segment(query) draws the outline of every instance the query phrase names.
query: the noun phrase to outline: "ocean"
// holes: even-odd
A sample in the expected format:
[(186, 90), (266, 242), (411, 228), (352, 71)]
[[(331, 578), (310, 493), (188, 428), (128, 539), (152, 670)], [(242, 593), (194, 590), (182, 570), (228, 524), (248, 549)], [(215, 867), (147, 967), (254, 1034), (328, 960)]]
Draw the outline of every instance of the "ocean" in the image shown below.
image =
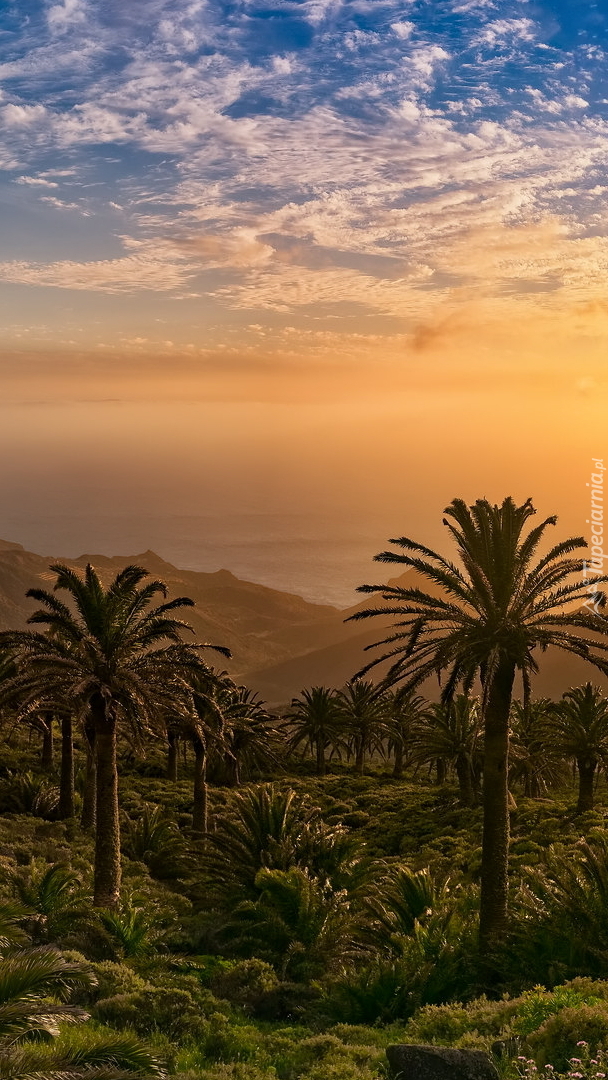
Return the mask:
[(225, 568), (240, 578), (299, 595), (312, 602), (345, 608), (361, 600), (355, 591), (357, 585), (386, 578), (386, 571), (373, 564), (373, 555), (385, 548), (390, 529), (385, 522), (292, 514), (177, 515), (153, 514), (46, 514), (6, 513), (2, 515), (1, 539), (22, 544), (27, 550), (52, 557), (76, 557), (82, 554), (137, 555), (150, 549), (176, 566), (185, 569), (210, 572)]

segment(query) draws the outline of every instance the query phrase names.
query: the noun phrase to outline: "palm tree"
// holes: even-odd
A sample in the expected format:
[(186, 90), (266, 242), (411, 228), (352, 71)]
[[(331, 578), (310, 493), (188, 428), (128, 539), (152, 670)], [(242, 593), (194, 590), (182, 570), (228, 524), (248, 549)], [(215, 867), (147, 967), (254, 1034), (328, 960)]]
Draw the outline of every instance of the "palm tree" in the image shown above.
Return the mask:
[(335, 890), (326, 878), (314, 876), (306, 869), (294, 866), (287, 870), (261, 868), (254, 881), (260, 894), (255, 901), (246, 900), (237, 905), (226, 929), (233, 950), (266, 959), (275, 965), (282, 979), (305, 982), (344, 967), (346, 960), (357, 954), (354, 939), (354, 919), (346, 890)]
[(257, 901), (260, 892), (255, 880), (261, 869), (288, 871), (295, 867), (308, 871), (312, 876), (329, 880), (334, 889), (353, 889), (358, 879), (364, 872), (364, 861), (359, 853), (356, 839), (342, 826), (324, 824), (320, 810), (308, 796), (300, 796), (293, 790), (281, 791), (276, 784), (264, 784), (237, 793), (232, 801), (233, 816), (219, 820), (217, 830), (209, 835), (210, 846), (205, 853), (205, 872), (224, 909), (232, 907), (243, 900)]
[(514, 781), (523, 780), (524, 797), (537, 798), (545, 795), (550, 787), (558, 782), (563, 772), (563, 762), (556, 753), (552, 740), (547, 738), (546, 722), (553, 703), (548, 697), (526, 702), (514, 701), (511, 711), (510, 764), (509, 772)]
[[(480, 947), (489, 956), (507, 928), (509, 826), (508, 785), (509, 715), (516, 671), (521, 674), (527, 698), (532, 675), (539, 669), (534, 653), (551, 645), (581, 657), (606, 671), (608, 644), (598, 636), (605, 634), (606, 618), (588, 607), (588, 584), (583, 576), (586, 567), (577, 550), (587, 546), (583, 537), (566, 539), (538, 558), (536, 552), (555, 516), (526, 531), (525, 526), (535, 511), (530, 499), (519, 506), (509, 497), (500, 506), (481, 499), (470, 507), (458, 498), (446, 508), (444, 522), (457, 548), (461, 566), (405, 536), (391, 541), (402, 551), (384, 551), (375, 559), (412, 569), (435, 588), (430, 593), (418, 585), (365, 585), (359, 591), (380, 595), (387, 605), (364, 610), (350, 618), (395, 617), (394, 628), (376, 645), (387, 647), (358, 673), (361, 677), (378, 663), (389, 662), (383, 685), (389, 686), (399, 682), (411, 690), (429, 677), (447, 671), (442, 700), (450, 700), (459, 684), (469, 693), (477, 676), (481, 679), (484, 739), (483, 828), (480, 915)], [(596, 579), (596, 585), (608, 579), (603, 576)]]
[(363, 774), (366, 755), (376, 752), (384, 755), (384, 741), (388, 733), (387, 718), (387, 705), (383, 696), (379, 694), (378, 689), (371, 681), (355, 678), (342, 690), (337, 693), (338, 709), (350, 747), (355, 757), (355, 767), (358, 774)]
[[(63, 563), (50, 566), (56, 577), (53, 593), (33, 588), (26, 594), (43, 605), (27, 621), (47, 627), (47, 634), (31, 631), (0, 633), (0, 644), (13, 652), (18, 672), (5, 688), (5, 694), (35, 699), (43, 694), (84, 703), (95, 739), (96, 805), (94, 888), (94, 906), (111, 908), (117, 905), (120, 894), (120, 843), (116, 747), (118, 726), (126, 725), (137, 740), (177, 698), (188, 698), (187, 679), (193, 671), (208, 670), (197, 651), (204, 646), (186, 646), (181, 634), (193, 628), (172, 615), (176, 609), (193, 606), (193, 601), (183, 596), (154, 606), (156, 596), (167, 597), (167, 585), (158, 579), (142, 584), (149, 573), (139, 566), (129, 566), (120, 572), (106, 590), (90, 563), (82, 576)], [(72, 608), (56, 598), (57, 589), (68, 592)], [(229, 656), (228, 650), (218, 646), (207, 646)]]
[(193, 685), (193, 708), (182, 730), (193, 746), (195, 760), (194, 775), (192, 828), (194, 833), (201, 836), (208, 832), (208, 801), (207, 770), (209, 751), (211, 747), (225, 747), (223, 711), (220, 703), (223, 686), (221, 678), (210, 672), (198, 675)]
[(87, 924), (91, 919), (90, 900), (77, 873), (65, 864), (58, 863), (39, 868), (34, 865), (25, 870), (15, 872), (10, 875), (10, 881), (17, 896), (27, 913), (27, 930), (34, 943), (53, 943), (67, 933)]
[(299, 696), (292, 699), (290, 712), (286, 713), (286, 719), (289, 723), (289, 729), (292, 733), (288, 741), (288, 747), (292, 752), (302, 745), (316, 755), (316, 775), (326, 775), (326, 749), (339, 745), (342, 726), (335, 690), (320, 686), (315, 686), (310, 689), (304, 689)]
[(276, 726), (276, 717), (267, 710), (264, 701), (260, 700), (257, 693), (244, 686), (237, 686), (226, 680), (224, 691), (219, 698), (225, 725), (225, 745), (224, 762), (231, 786), (238, 786), (244, 773), (249, 777), (266, 769), (280, 767), (285, 747), (282, 737)]
[(428, 708), (428, 703), (423, 697), (411, 691), (406, 692), (401, 689), (387, 691), (384, 696), (387, 709), (388, 754), (394, 753), (394, 761), (393, 776), (397, 779), (402, 779), (403, 771), (411, 749), (411, 739), (414, 728)]
[(564, 694), (562, 700), (547, 711), (544, 723), (545, 745), (549, 745), (554, 753), (566, 758), (574, 759), (578, 771), (579, 785), (576, 813), (580, 814), (594, 809), (594, 783), (598, 766), (606, 766), (608, 762), (608, 701), (599, 688), (588, 683), (581, 687), (572, 688)]
[(416, 763), (433, 763), (442, 761), (446, 767), (454, 766), (458, 780), (461, 806), (471, 806), (475, 801), (475, 787), (476, 767), (481, 749), (481, 711), (478, 699), (472, 699), (465, 695), (459, 695), (452, 701), (433, 704), (426, 711), (415, 726), (412, 733), (412, 756)]
[(66, 961), (56, 949), (46, 947), (13, 950), (0, 959), (0, 1072), (5, 1080), (22, 1080), (26, 1077), (42, 1080), (124, 1080), (134, 1074), (142, 1077), (163, 1076), (164, 1072), (154, 1054), (133, 1037), (113, 1036), (92, 1042), (88, 1047), (67, 1044), (57, 1048), (45, 1045), (60, 1036), (60, 1022), (81, 1023), (89, 1018), (81, 1007), (64, 1002), (66, 992), (76, 988), (94, 986), (96, 979), (85, 964)]
[(417, 927), (446, 907), (450, 899), (450, 881), (437, 882), (428, 867), (415, 871), (406, 866), (399, 865), (390, 868), (380, 880), (374, 883), (365, 900), (365, 905), (372, 918), (367, 932), (371, 942), (385, 953), (398, 953), (403, 938), (415, 933)]

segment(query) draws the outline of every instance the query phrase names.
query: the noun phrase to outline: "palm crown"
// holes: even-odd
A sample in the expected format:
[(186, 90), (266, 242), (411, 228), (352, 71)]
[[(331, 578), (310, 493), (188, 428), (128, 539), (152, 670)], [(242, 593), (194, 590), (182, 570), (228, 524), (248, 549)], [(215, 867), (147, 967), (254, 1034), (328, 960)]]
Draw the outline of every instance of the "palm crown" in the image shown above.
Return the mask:
[[(183, 632), (192, 632), (191, 625), (172, 615), (175, 610), (193, 606), (192, 599), (181, 597), (150, 607), (157, 595), (166, 596), (168, 587), (158, 579), (140, 585), (149, 574), (141, 567), (129, 566), (119, 573), (108, 589), (104, 588), (94, 568), (88, 564), (83, 579), (68, 566), (57, 564), (50, 568), (57, 576), (53, 593), (40, 589), (30, 589), (27, 595), (44, 605), (27, 620), (31, 624), (45, 625), (47, 632), (8, 632), (2, 636), (6, 645), (24, 661), (17, 676), (7, 684), (7, 692), (17, 692), (25, 697), (42, 695), (48, 699), (54, 689), (61, 698), (67, 695), (87, 702), (97, 693), (112, 707), (137, 705), (137, 721), (142, 722), (158, 712), (159, 695), (174, 691), (177, 670), (198, 669), (204, 666), (198, 651), (206, 646), (229, 656), (228, 650), (215, 646), (186, 645), (182, 639)], [(72, 609), (55, 595), (56, 590), (67, 590), (72, 601)]]
[[(392, 606), (358, 611), (351, 619), (396, 615), (395, 632), (376, 644), (389, 648), (369, 663), (359, 674), (388, 659), (393, 661), (385, 680), (387, 684), (403, 679), (410, 685), (418, 685), (435, 672), (449, 671), (443, 694), (447, 699), (461, 681), (468, 692), (476, 675), (480, 673), (486, 695), (500, 663), (506, 658), (522, 675), (526, 689), (538, 667), (533, 650), (554, 646), (576, 654), (608, 671), (608, 644), (594, 636), (606, 630), (605, 617), (582, 608), (588, 598), (583, 559), (573, 554), (587, 545), (583, 537), (564, 539), (534, 563), (538, 548), (548, 528), (558, 520), (550, 516), (522, 537), (523, 526), (536, 513), (530, 499), (518, 507), (510, 497), (497, 507), (479, 499), (471, 508), (458, 498), (446, 508), (444, 522), (456, 544), (462, 568), (432, 550), (405, 537), (389, 541), (402, 548), (403, 552), (384, 551), (375, 557), (378, 562), (402, 564), (441, 588), (442, 596), (433, 596), (419, 587), (363, 585), (360, 592), (378, 593)], [(598, 584), (608, 580), (604, 575), (595, 580)]]
[[(157, 596), (167, 597), (167, 585), (156, 579), (142, 584), (149, 574), (141, 566), (126, 566), (106, 589), (92, 566), (88, 564), (83, 577), (64, 564), (50, 566), (56, 577), (54, 592), (33, 588), (26, 594), (42, 605), (28, 621), (45, 627), (47, 632), (21, 631), (0, 633), (0, 645), (8, 649), (15, 660), (17, 674), (3, 686), (3, 698), (24, 701), (68, 701), (85, 708), (95, 746), (96, 802), (95, 905), (110, 908), (118, 903), (120, 884), (120, 843), (116, 756), (117, 723), (126, 721), (136, 737), (170, 710), (192, 708), (191, 673), (209, 671), (199, 653), (206, 646), (230, 656), (229, 651), (219, 646), (186, 645), (181, 637), (193, 628), (173, 615), (176, 610), (194, 605), (187, 596), (155, 604)], [(70, 607), (56, 596), (58, 589), (69, 593)]]
[[(411, 690), (432, 675), (447, 672), (442, 698), (449, 702), (459, 684), (467, 694), (478, 675), (481, 681), (484, 728), (484, 818), (481, 877), (480, 938), (483, 953), (490, 954), (503, 937), (507, 922), (509, 823), (508, 811), (508, 785), (509, 717), (515, 673), (520, 672), (527, 700), (532, 676), (538, 669), (535, 650), (554, 646), (580, 656), (608, 673), (607, 619), (596, 609), (604, 604), (603, 594), (595, 592), (596, 605), (589, 609), (584, 562), (576, 552), (587, 545), (582, 537), (565, 539), (539, 558), (538, 548), (556, 518), (551, 516), (526, 532), (526, 525), (535, 512), (531, 499), (519, 506), (509, 497), (498, 506), (483, 499), (468, 507), (462, 499), (455, 499), (445, 510), (444, 522), (457, 548), (460, 565), (404, 536), (393, 541), (402, 551), (386, 551), (376, 556), (377, 561), (405, 565), (437, 588), (437, 596), (417, 586), (365, 585), (359, 591), (380, 594), (387, 605), (364, 610), (350, 618), (395, 617), (392, 631), (376, 644), (385, 650), (361, 670), (360, 676), (381, 662), (390, 662), (383, 685), (398, 683)], [(595, 588), (608, 578), (595, 578)]]

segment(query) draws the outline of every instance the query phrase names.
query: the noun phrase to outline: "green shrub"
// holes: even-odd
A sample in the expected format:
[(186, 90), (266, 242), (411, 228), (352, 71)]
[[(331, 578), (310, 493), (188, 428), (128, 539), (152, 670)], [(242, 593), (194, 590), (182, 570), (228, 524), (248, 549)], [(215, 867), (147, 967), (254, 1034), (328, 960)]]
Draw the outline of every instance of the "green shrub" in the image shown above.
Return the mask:
[(448, 1005), (428, 1005), (420, 1009), (406, 1026), (406, 1040), (414, 1042), (453, 1046), (460, 1043), (464, 1037), (474, 1033), (484, 1036), (490, 1036), (495, 1039), (508, 1033), (512, 1020), (518, 1009), (518, 1000), (489, 1001), (484, 996), (466, 1005), (457, 1003)]
[(228, 968), (217, 971), (211, 979), (211, 989), (218, 997), (225, 998), (250, 1010), (255, 1013), (257, 1007), (268, 994), (276, 990), (280, 984), (278, 977), (271, 965), (257, 958), (236, 962)]
[(59, 788), (44, 777), (35, 776), (32, 772), (27, 772), (13, 778), (3, 787), (0, 799), (0, 813), (29, 814), (34, 817), (49, 819), (53, 819), (56, 815), (59, 803)]
[(584, 1040), (592, 1053), (608, 1044), (608, 1006), (603, 1002), (598, 1004), (590, 1005), (584, 1004), (573, 1007), (567, 1007), (551, 1016), (535, 1031), (528, 1036), (526, 1044), (538, 1065), (552, 1064), (556, 1069), (565, 1069), (570, 1058), (577, 1056), (577, 1044)]
[(119, 995), (134, 994), (144, 990), (150, 985), (127, 964), (106, 960), (92, 964), (97, 980), (97, 987), (95, 996), (97, 1000), (109, 998)]
[(144, 989), (131, 993), (123, 993), (99, 1000), (93, 1007), (92, 1014), (96, 1019), (120, 1030), (131, 1029), (141, 1036), (158, 1031), (177, 1041), (202, 1038), (207, 1030), (200, 1004), (192, 995), (185, 990), (173, 987), (160, 987), (147, 985)]
[(538, 1030), (550, 1016), (557, 1014), (566, 1008), (576, 1008), (582, 1005), (597, 1005), (601, 999), (583, 993), (570, 985), (557, 986), (553, 991), (547, 992), (543, 987), (538, 987), (523, 994), (519, 1000), (517, 1015), (514, 1025), (514, 1031), (519, 1035), (525, 1037)]

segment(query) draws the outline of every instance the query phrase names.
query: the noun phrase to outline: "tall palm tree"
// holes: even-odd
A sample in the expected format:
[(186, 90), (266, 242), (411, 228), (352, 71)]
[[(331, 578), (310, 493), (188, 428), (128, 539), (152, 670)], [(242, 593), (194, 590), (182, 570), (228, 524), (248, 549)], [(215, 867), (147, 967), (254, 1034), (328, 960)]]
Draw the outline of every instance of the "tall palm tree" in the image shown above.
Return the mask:
[(482, 746), (482, 730), (480, 702), (463, 694), (457, 696), (453, 701), (437, 703), (430, 706), (415, 726), (412, 733), (412, 754), (414, 762), (425, 763), (442, 761), (447, 767), (451, 766), (455, 769), (459, 787), (459, 798), (462, 806), (471, 806), (475, 801), (475, 783), (476, 769)]
[(343, 728), (335, 690), (320, 686), (315, 686), (309, 689), (302, 690), (299, 696), (292, 699), (290, 711), (286, 715), (290, 736), (287, 745), (292, 752), (302, 746), (314, 753), (316, 760), (316, 771), (318, 775), (326, 775), (326, 751), (330, 747), (339, 745)]
[(195, 758), (194, 775), (192, 827), (195, 835), (204, 836), (208, 830), (208, 801), (207, 768), (210, 749), (223, 749), (225, 745), (224, 730), (224, 720), (221, 702), (221, 697), (224, 686), (225, 672), (220, 677), (211, 671), (196, 675), (192, 683), (192, 710), (185, 720), (181, 730), (182, 735), (191, 742)]
[(429, 593), (420, 585), (364, 585), (359, 591), (380, 595), (387, 605), (364, 610), (350, 618), (395, 617), (394, 628), (376, 645), (386, 647), (359, 675), (386, 661), (389, 666), (383, 682), (388, 686), (400, 682), (409, 689), (421, 685), (428, 677), (447, 672), (442, 698), (449, 701), (459, 684), (468, 693), (477, 676), (481, 679), (484, 738), (483, 828), (480, 915), (480, 943), (482, 951), (489, 954), (507, 929), (509, 823), (508, 787), (509, 715), (516, 672), (520, 672), (527, 697), (532, 675), (539, 669), (534, 652), (553, 646), (577, 655), (607, 671), (608, 644), (603, 638), (607, 625), (604, 615), (588, 607), (588, 583), (583, 576), (585, 564), (578, 551), (587, 546), (583, 537), (565, 539), (538, 558), (537, 551), (548, 529), (558, 520), (553, 516), (526, 531), (526, 525), (535, 512), (531, 499), (519, 506), (509, 497), (499, 506), (482, 499), (470, 506), (458, 498), (446, 508), (444, 522), (456, 546), (461, 566), (405, 536), (389, 541), (403, 550), (384, 552), (375, 557), (378, 561), (410, 568), (435, 588)]
[[(8, 631), (0, 634), (0, 646), (12, 650), (18, 674), (6, 684), (5, 695), (36, 698), (42, 694), (84, 703), (95, 739), (96, 799), (94, 905), (110, 908), (118, 904), (120, 893), (120, 843), (116, 746), (118, 726), (125, 726), (137, 740), (177, 698), (188, 698), (187, 681), (193, 671), (207, 670), (198, 650), (204, 646), (186, 646), (181, 635), (193, 628), (173, 616), (174, 611), (194, 604), (187, 596), (154, 605), (157, 596), (167, 597), (167, 585), (158, 579), (141, 584), (150, 575), (139, 566), (127, 566), (106, 589), (92, 566), (88, 564), (83, 576), (64, 564), (50, 566), (56, 578), (53, 592), (33, 588), (26, 594), (43, 605), (27, 621), (44, 626), (48, 632)], [(59, 600), (56, 591), (67, 591), (71, 607)], [(228, 655), (228, 650), (218, 646), (206, 646)]]
[(554, 753), (575, 761), (579, 779), (577, 815), (594, 809), (594, 783), (598, 767), (608, 765), (608, 700), (599, 688), (588, 683), (583, 686), (569, 689), (563, 696), (562, 700), (547, 711), (544, 724), (545, 745), (549, 745)]
[(336, 694), (340, 718), (344, 726), (345, 734), (355, 758), (356, 773), (363, 774), (366, 755), (376, 752), (384, 754), (384, 741), (388, 733), (387, 721), (388, 708), (385, 700), (372, 681), (355, 678)]

